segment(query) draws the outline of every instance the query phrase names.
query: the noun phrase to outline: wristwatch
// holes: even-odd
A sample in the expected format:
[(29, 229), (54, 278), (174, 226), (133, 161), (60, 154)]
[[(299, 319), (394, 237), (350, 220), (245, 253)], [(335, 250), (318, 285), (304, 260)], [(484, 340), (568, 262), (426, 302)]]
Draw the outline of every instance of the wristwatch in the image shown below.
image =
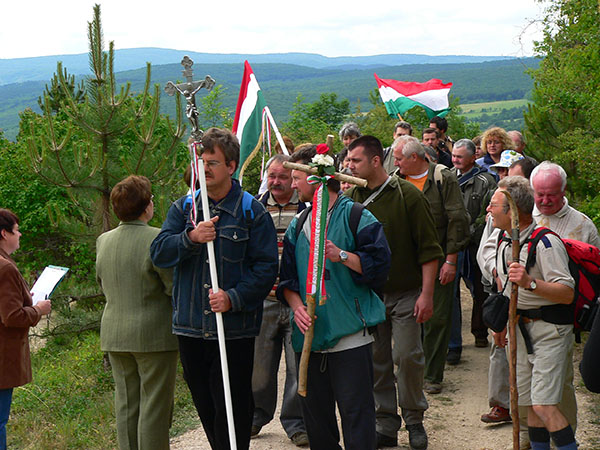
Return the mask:
[(339, 256), (342, 263), (346, 262), (348, 259), (348, 255), (344, 250), (340, 250)]
[(531, 283), (530, 281), (530, 286), (526, 288), (525, 289), (529, 291), (533, 291), (537, 288), (537, 284), (535, 279), (532, 279)]

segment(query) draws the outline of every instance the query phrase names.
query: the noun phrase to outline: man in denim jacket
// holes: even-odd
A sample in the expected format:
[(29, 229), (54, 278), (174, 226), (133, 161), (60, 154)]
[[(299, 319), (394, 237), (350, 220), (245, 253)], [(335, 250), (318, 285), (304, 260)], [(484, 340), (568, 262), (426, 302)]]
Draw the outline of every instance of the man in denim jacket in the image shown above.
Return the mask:
[[(178, 338), (180, 355), (185, 378), (212, 449), (230, 449), (220, 362), (215, 313), (219, 312), (223, 314), (237, 444), (240, 449), (248, 449), (254, 407), (251, 385), (255, 338), (259, 333), (262, 317), (263, 300), (268, 294), (276, 279), (278, 267), (276, 232), (271, 217), (260, 203), (242, 190), (237, 180), (231, 178), (239, 163), (239, 144), (236, 137), (227, 130), (210, 128), (202, 138), (207, 190), (212, 218), (208, 221), (199, 221), (194, 228), (190, 218), (192, 196), (185, 196), (174, 202), (169, 211), (160, 233), (151, 245), (151, 258), (157, 267), (174, 267), (173, 294), (173, 332)], [(219, 280), (219, 292), (212, 292), (206, 243), (213, 240)], [(198, 217), (202, 217), (200, 197), (196, 192), (194, 196), (198, 206)]]

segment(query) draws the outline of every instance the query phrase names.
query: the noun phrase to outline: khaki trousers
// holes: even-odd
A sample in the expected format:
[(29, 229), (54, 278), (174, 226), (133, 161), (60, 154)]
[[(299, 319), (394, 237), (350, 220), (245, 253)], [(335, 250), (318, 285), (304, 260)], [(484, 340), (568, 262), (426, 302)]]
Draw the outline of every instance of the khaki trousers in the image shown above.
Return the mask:
[[(399, 405), (406, 424), (422, 423), (424, 411), (429, 407), (423, 391), (423, 377), (425, 362), (421, 339), (421, 325), (417, 324), (412, 312), (421, 290), (415, 290), (409, 292), (383, 295), (386, 308), (386, 320), (378, 325), (373, 346), (374, 380), (374, 392), (376, 407), (376, 428), (378, 432), (390, 436), (396, 436), (402, 422), (397, 410)], [(398, 368), (394, 374), (394, 366)]]

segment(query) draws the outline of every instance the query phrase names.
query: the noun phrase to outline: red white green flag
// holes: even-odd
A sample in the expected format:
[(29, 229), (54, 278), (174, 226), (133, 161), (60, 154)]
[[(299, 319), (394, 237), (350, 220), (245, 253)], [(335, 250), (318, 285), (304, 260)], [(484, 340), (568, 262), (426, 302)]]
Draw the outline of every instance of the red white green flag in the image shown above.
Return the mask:
[(429, 119), (438, 116), (442, 117), (450, 111), (448, 96), (452, 83), (444, 83), (438, 79), (432, 79), (424, 83), (399, 81), (390, 79), (381, 79), (375, 74), (374, 74), (379, 90), (382, 99), (390, 116), (395, 117), (402, 115), (415, 106), (419, 106), (424, 108)]
[(233, 176), (238, 179), (240, 175), (240, 170), (243, 166), (246, 160), (259, 146), (261, 142), (261, 136), (263, 128), (263, 114), (266, 107), (266, 103), (264, 99), (258, 83), (249, 63), (245, 60), (244, 67), (244, 72), (239, 95), (232, 131), (237, 137), (240, 143), (240, 159), (237, 171)]

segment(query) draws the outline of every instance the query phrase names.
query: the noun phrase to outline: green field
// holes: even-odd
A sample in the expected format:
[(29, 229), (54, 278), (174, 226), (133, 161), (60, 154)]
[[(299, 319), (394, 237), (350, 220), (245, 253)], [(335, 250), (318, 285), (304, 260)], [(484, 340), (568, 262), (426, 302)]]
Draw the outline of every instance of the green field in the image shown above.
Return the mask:
[(462, 115), (468, 118), (472, 118), (477, 117), (485, 113), (490, 115), (499, 113), (503, 110), (506, 110), (514, 108), (524, 108), (531, 102), (526, 99), (519, 99), (517, 100), (512, 100), (465, 104), (461, 104), (460, 106), (462, 110)]

